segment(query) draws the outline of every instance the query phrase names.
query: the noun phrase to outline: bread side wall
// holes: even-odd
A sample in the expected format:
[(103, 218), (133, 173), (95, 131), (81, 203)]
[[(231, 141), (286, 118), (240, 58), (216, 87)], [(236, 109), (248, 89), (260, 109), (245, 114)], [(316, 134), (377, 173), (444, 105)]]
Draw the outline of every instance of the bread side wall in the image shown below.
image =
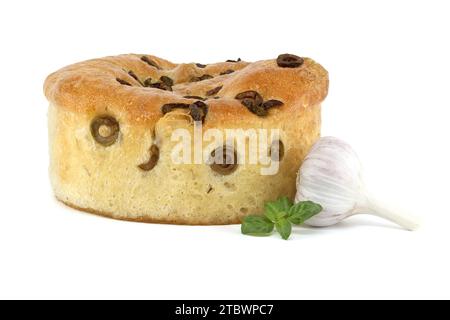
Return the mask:
[[(192, 123), (183, 115), (162, 118), (152, 127), (127, 123), (125, 114), (112, 114), (120, 123), (120, 133), (118, 141), (109, 147), (105, 147), (95, 142), (89, 130), (93, 115), (73, 112), (51, 104), (49, 110), (50, 162), (50, 176), (56, 197), (62, 201), (74, 206), (103, 213), (114, 218), (185, 224), (219, 224), (238, 223), (244, 215), (262, 213), (264, 203), (285, 195), (294, 198), (296, 173), (303, 159), (314, 142), (320, 137), (320, 105), (305, 107), (294, 113), (279, 113), (277, 121), (264, 121), (258, 128), (281, 129), (285, 152), (277, 175), (260, 175), (261, 164), (241, 164), (233, 174), (224, 176), (215, 172), (206, 164), (174, 164), (171, 159), (171, 153), (176, 142), (169, 139), (174, 129), (183, 128), (192, 132), (193, 128)], [(148, 160), (150, 147), (154, 142), (161, 149), (158, 164), (150, 171), (141, 170), (138, 165)], [(229, 127), (237, 128), (238, 124), (234, 123)]]

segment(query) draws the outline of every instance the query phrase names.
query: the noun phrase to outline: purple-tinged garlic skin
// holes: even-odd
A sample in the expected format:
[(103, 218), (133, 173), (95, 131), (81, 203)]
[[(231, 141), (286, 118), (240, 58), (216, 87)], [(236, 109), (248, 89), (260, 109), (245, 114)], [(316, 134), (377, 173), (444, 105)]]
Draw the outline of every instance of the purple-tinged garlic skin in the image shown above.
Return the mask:
[(419, 226), (418, 219), (402, 213), (399, 209), (387, 206), (369, 195), (365, 189), (361, 172), (361, 164), (355, 152), (347, 143), (334, 137), (323, 137), (316, 142), (302, 164), (297, 177), (297, 193), (294, 202), (309, 200), (319, 204), (324, 208), (319, 214), (306, 221), (307, 225), (320, 227), (333, 225), (354, 214), (363, 213), (375, 215), (391, 221), (408, 230), (416, 230)]
[(310, 200), (320, 204), (323, 208), (321, 213), (306, 221), (305, 224), (318, 227), (334, 225), (345, 218), (355, 213), (358, 203), (364, 202), (364, 188), (361, 176), (361, 164), (356, 154), (350, 146), (345, 142), (334, 137), (322, 137), (313, 146), (304, 161), (299, 171), (297, 178), (297, 193), (295, 198), (295, 202)]

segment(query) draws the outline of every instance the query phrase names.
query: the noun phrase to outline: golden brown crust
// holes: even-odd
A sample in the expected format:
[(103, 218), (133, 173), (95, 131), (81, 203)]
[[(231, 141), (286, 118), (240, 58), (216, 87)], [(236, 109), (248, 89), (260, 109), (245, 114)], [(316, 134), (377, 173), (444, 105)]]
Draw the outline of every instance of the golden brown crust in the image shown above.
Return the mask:
[[(241, 61), (210, 64), (205, 67), (198, 67), (195, 63), (183, 64), (176, 64), (154, 56), (148, 55), (127, 54), (82, 62), (64, 68), (52, 74), (46, 79), (44, 87), (45, 94), (51, 104), (73, 111), (90, 115), (106, 112), (123, 115), (131, 123), (148, 125), (155, 123), (162, 116), (161, 106), (167, 103), (192, 103), (193, 99), (186, 99), (182, 96), (191, 95), (205, 97), (206, 92), (219, 86), (223, 86), (218, 95), (220, 99), (208, 99), (209, 112), (208, 117), (214, 119), (214, 123), (209, 123), (210, 127), (219, 126), (224, 123), (239, 121), (249, 122), (258, 121), (257, 116), (248, 111), (235, 97), (238, 93), (249, 90), (257, 90), (265, 100), (272, 99), (282, 100), (284, 107), (270, 112), (274, 113), (294, 111), (288, 109), (319, 104), (326, 96), (328, 88), (328, 75), (325, 69), (311, 59), (305, 57), (303, 65), (297, 68), (280, 68), (275, 59), (250, 63)], [(173, 92), (144, 87), (127, 72), (133, 71), (142, 82), (149, 77), (156, 81), (162, 76), (167, 76), (174, 80)], [(188, 82), (194, 77), (200, 77), (206, 74), (214, 78), (196, 82)], [(152, 66), (142, 60), (143, 56), (155, 62), (160, 69)], [(124, 80), (133, 86), (122, 85), (116, 79)], [(230, 70), (235, 72), (222, 75)]]
[(145, 223), (164, 224), (184, 225), (197, 226), (204, 226), (217, 225), (215, 226), (225, 225), (240, 224), (242, 220), (235, 218), (226, 222), (203, 222), (199, 221), (197, 222), (193, 222), (189, 219), (185, 220), (177, 219), (162, 219), (152, 218), (148, 216), (137, 217), (117, 216), (110, 212), (106, 212), (97, 210), (90, 208), (86, 208), (77, 206), (66, 201), (60, 199), (56, 197), (57, 200), (63, 204), (71, 208), (76, 210), (81, 211), (103, 217), (122, 221), (137, 222)]

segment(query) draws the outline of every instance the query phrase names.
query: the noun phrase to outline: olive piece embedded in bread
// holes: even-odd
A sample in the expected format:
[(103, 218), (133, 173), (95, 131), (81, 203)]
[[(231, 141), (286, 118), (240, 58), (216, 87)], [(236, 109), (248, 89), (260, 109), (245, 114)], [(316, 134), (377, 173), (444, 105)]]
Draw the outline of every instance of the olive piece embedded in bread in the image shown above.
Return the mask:
[(298, 56), (291, 54), (282, 54), (278, 56), (277, 60), (277, 64), (279, 67), (286, 68), (296, 68), (300, 66), (304, 63), (304, 59)]
[(116, 81), (120, 83), (121, 85), (132, 86), (128, 81), (118, 78), (116, 78)]
[(282, 141), (280, 140), (274, 140), (271, 144), (269, 152), (269, 156), (270, 156), (272, 161), (280, 161), (283, 159), (284, 155), (284, 145)]
[(245, 106), (248, 110), (257, 115), (262, 117), (267, 115), (268, 114), (267, 109), (262, 106), (263, 102), (263, 98), (262, 97), (258, 92), (251, 90), (243, 92), (242, 92), (235, 96), (235, 99), (240, 100), (241, 104)]
[(130, 76), (137, 81), (140, 85), (144, 86), (144, 85), (135, 73), (131, 70), (128, 73), (129, 77)]
[(278, 107), (283, 105), (284, 103), (281, 101), (272, 99), (272, 100), (265, 101), (263, 104), (264, 109), (268, 110), (269, 109), (273, 107)]
[(243, 105), (250, 109), (256, 107), (261, 106), (262, 102), (263, 104), (263, 98), (258, 92), (251, 90), (248, 91), (242, 92), (235, 96), (235, 99), (240, 100)]
[(138, 166), (141, 170), (145, 171), (149, 171), (153, 169), (156, 165), (159, 159), (159, 149), (156, 145), (152, 145), (150, 149), (150, 153), (151, 153), (150, 159), (146, 162), (141, 164)]
[(174, 84), (174, 82), (170, 77), (166, 76), (161, 76), (160, 79), (160, 81), (170, 87), (172, 87)]
[(212, 96), (216, 94), (221, 90), (223, 86), (220, 86), (216, 87), (206, 92), (206, 96)]
[(90, 125), (91, 133), (95, 140), (95, 141), (104, 146), (109, 146), (115, 143), (118, 138), (120, 130), (120, 126), (116, 119), (107, 115), (99, 116), (93, 119)]
[(185, 95), (187, 96), (183, 96), (183, 98), (190, 99), (201, 100), (205, 100), (205, 98), (199, 96), (191, 95)]
[(224, 146), (215, 149), (211, 153), (211, 158), (210, 162), (211, 162), (210, 166), (212, 170), (218, 173), (223, 175), (227, 175), (231, 174), (236, 170), (238, 166), (237, 162), (237, 154), (233, 147), (229, 146)]
[(230, 74), (234, 72), (234, 70), (230, 69), (228, 69), (220, 73), (220, 75), (225, 75)]
[(156, 68), (157, 69), (162, 69), (157, 65), (158, 64), (146, 56), (142, 56), (141, 59), (144, 62), (151, 66)]
[(191, 82), (197, 82), (205, 80), (211, 79), (214, 77), (208, 74), (204, 74), (204, 75), (197, 77), (192, 77), (190, 81)]
[(158, 82), (154, 83), (147, 83), (146, 87), (159, 89), (161, 90), (172, 91), (172, 87), (163, 82)]
[(165, 114), (172, 111), (173, 109), (177, 109), (177, 108), (181, 109), (185, 109), (189, 108), (190, 104), (182, 103), (167, 103), (169, 104), (164, 104), (161, 108), (162, 113)]
[(189, 105), (189, 109), (190, 113), (191, 116), (194, 121), (201, 121), (203, 122), (208, 112), (208, 106), (202, 101), (197, 101)]
[(149, 78), (146, 78), (143, 83), (144, 87), (150, 87), (152, 84), (152, 80), (149, 76)]

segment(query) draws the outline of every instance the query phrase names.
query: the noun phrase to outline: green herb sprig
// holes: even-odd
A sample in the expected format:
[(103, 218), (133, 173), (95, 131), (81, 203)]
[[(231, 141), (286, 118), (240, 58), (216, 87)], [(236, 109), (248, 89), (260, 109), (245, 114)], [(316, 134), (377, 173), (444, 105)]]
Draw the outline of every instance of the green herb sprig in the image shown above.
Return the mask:
[(292, 224), (296, 225), (300, 225), (310, 218), (322, 211), (322, 207), (318, 204), (311, 201), (303, 201), (294, 205), (287, 197), (282, 197), (275, 201), (266, 203), (265, 208), (264, 215), (251, 215), (244, 218), (241, 227), (241, 232), (246, 235), (259, 236), (267, 236), (273, 233), (274, 228), (281, 235), (282, 239), (287, 240), (290, 236), (292, 229)]

